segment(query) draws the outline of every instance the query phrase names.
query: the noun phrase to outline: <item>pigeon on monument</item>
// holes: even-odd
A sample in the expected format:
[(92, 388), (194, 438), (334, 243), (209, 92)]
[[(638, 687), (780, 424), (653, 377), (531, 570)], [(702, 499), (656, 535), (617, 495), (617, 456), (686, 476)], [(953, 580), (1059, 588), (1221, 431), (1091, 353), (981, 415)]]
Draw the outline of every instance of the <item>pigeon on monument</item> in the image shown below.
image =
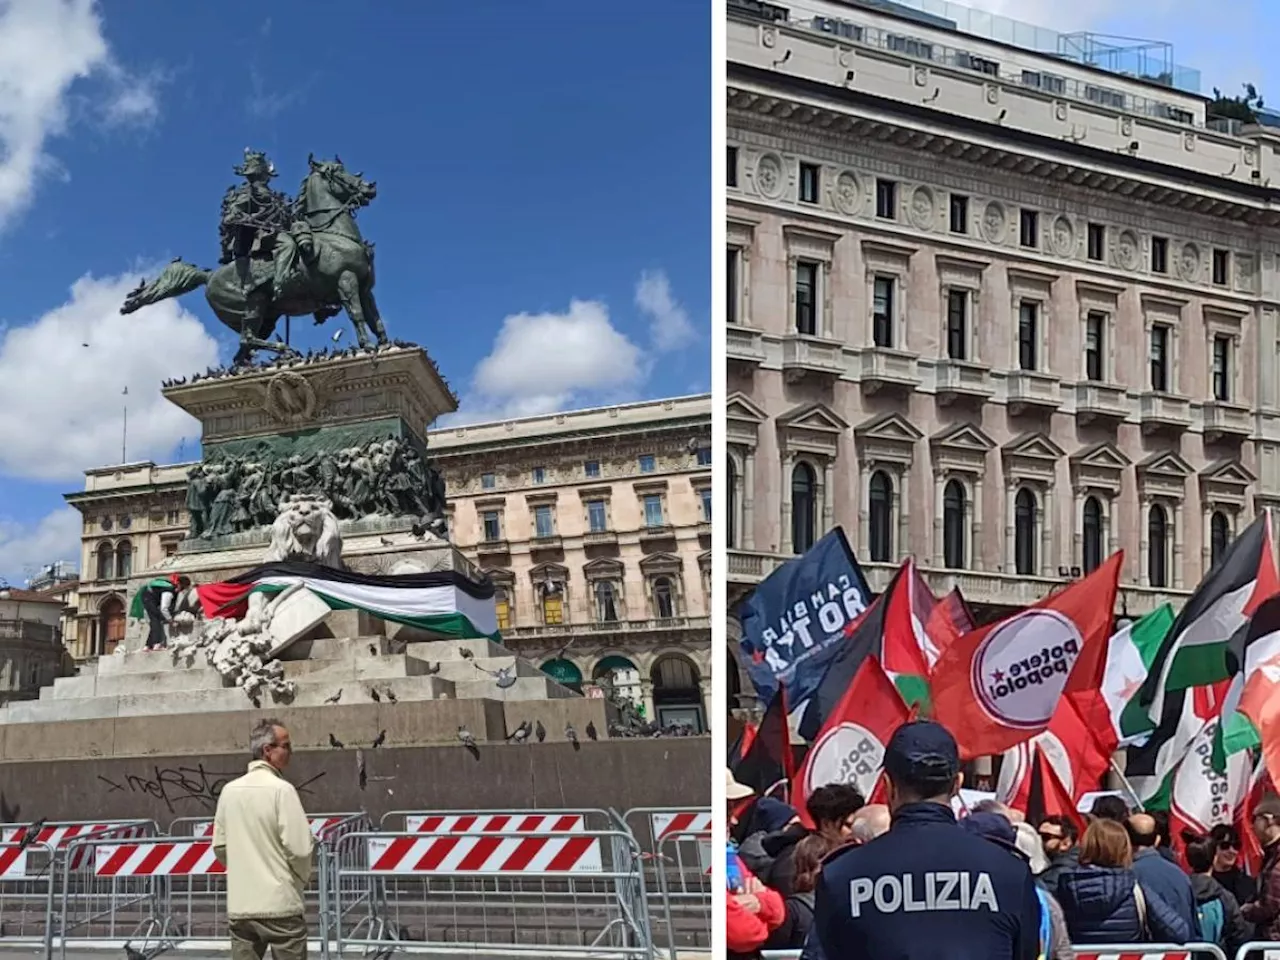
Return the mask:
[(18, 851), (25, 850), (38, 840), (40, 833), (44, 829), (46, 822), (46, 818), (41, 818), (27, 826), (19, 842)]
[(330, 697), (325, 699), (323, 703), (330, 704), (336, 704), (340, 701), (343, 691), (341, 687)]
[(476, 655), (469, 649), (460, 647), (459, 650), (460, 656), (464, 659), (470, 661), (474, 661)]
[(541, 720), (538, 720), (535, 728), (535, 734), (539, 743), (545, 742), (547, 732)]
[(459, 725), (457, 732), (457, 739), (467, 746), (473, 748), (477, 746), (476, 741), (472, 733), (463, 725)]
[(507, 689), (515, 685), (517, 679), (515, 675), (515, 666), (500, 668), (491, 675), (494, 676), (497, 687), (501, 689)]
[(439, 662), (433, 663), (429, 661), (424, 661), (425, 665), (424, 670), (426, 675), (434, 675), (439, 673), (441, 668)]
[(371, 656), (378, 656), (378, 652), (377, 645), (371, 642), (368, 646), (369, 652)]
[(395, 704), (399, 701), (398, 700), (394, 692), (391, 688), (388, 688), (386, 692), (386, 696), (390, 703)]
[(345, 748), (345, 744), (341, 741), (331, 732), (328, 735), (329, 744), (332, 748), (341, 749)]
[(376, 702), (381, 702), (381, 698), (376, 689), (371, 687), (369, 691), (371, 698)]
[(592, 741), (598, 741), (598, 733), (597, 729), (592, 721), (589, 721), (585, 728), (585, 731), (588, 737)]
[(580, 750), (580, 744), (577, 732), (571, 723), (566, 723), (565, 732), (566, 739), (568, 739), (573, 745), (575, 751)]
[(387, 731), (383, 728), (371, 744), (372, 748), (376, 749), (380, 747), (385, 743)]
[(507, 742), (522, 743), (526, 743), (532, 730), (532, 725), (527, 721), (523, 721), (512, 734), (507, 737)]

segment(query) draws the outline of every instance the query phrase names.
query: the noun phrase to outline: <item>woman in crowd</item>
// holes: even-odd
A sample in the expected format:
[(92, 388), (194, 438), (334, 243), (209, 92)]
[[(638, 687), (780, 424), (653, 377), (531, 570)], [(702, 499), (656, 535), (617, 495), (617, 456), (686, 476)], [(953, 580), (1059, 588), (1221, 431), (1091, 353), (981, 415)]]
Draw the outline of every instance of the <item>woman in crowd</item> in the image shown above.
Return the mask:
[(835, 844), (828, 838), (818, 834), (811, 834), (803, 839), (796, 845), (793, 856), (794, 868), (794, 891), (784, 899), (784, 919), (770, 934), (763, 949), (770, 950), (799, 949), (803, 947), (813, 920), (814, 894), (823, 858), (835, 848)]
[(1089, 824), (1080, 845), (1079, 865), (1060, 874), (1056, 893), (1074, 944), (1128, 943), (1149, 942), (1186, 943), (1194, 937), (1187, 922), (1162, 900), (1142, 888), (1132, 870), (1132, 848), (1125, 827), (1113, 821), (1098, 819)]

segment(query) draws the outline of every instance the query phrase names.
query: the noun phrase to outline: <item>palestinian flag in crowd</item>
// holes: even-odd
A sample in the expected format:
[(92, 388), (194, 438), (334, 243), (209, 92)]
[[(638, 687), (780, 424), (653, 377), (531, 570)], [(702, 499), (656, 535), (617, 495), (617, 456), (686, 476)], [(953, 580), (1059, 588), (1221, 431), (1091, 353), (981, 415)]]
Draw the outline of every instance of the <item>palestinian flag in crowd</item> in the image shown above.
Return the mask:
[(932, 614), (936, 601), (912, 559), (908, 559), (902, 566), (885, 595), (882, 626), (881, 661), (884, 671), (909, 707), (918, 706), (927, 714), (929, 710), (929, 677), (940, 653), (929, 637), (926, 626)]
[(426, 630), (447, 638), (500, 640), (497, 625), (493, 583), (487, 580), (477, 583), (454, 571), (389, 576), (360, 574), (305, 562), (280, 562), (264, 564), (228, 581), (195, 587), (206, 618), (244, 616), (251, 592), (278, 593), (299, 582), (336, 610), (360, 609), (382, 619)]
[(178, 584), (177, 575), (154, 578), (137, 590), (130, 605), (129, 616), (134, 619), (145, 619), (147, 615), (143, 603), (143, 598), (146, 591), (155, 588), (171, 591), (176, 591)]
[(1144, 740), (1155, 728), (1147, 710), (1141, 705), (1138, 695), (1159, 650), (1175, 619), (1171, 605), (1165, 603), (1140, 619), (1132, 621), (1110, 638), (1108, 657), (1101, 690), (1108, 709), (1112, 734), (1119, 746), (1124, 746)]
[(1214, 762), (1220, 772), (1225, 769), (1227, 760), (1242, 751), (1261, 747), (1262, 708), (1280, 685), (1280, 596), (1275, 596), (1262, 603), (1254, 613), (1245, 631), (1237, 631), (1227, 646), (1228, 667), (1235, 672), (1224, 704), (1218, 737), (1215, 741)]

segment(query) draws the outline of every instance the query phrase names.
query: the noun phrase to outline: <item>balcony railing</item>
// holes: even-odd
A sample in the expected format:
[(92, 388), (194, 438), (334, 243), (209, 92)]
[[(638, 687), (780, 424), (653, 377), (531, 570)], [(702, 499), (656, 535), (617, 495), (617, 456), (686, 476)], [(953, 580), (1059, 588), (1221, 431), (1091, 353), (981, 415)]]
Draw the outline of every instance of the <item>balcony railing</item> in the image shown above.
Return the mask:
[(58, 628), (38, 621), (22, 620), (0, 620), (0, 640), (23, 640), (49, 644), (56, 643), (58, 635)]
[(501, 632), (504, 638), (513, 640), (560, 639), (569, 636), (599, 636), (609, 634), (633, 634), (663, 632), (678, 630), (710, 630), (710, 617), (690, 617), (656, 618), (641, 620), (624, 620), (605, 622), (580, 622), (550, 625), (513, 626)]

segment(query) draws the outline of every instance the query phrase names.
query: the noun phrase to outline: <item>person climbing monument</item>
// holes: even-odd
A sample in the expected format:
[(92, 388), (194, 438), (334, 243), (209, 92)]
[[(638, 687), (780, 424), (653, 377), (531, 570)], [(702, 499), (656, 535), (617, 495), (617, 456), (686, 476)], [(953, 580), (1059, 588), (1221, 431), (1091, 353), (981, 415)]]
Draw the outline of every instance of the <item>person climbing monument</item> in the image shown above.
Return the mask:
[(135, 596), (131, 611), (133, 618), (141, 619), (144, 615), (149, 622), (149, 629), (145, 649), (149, 651), (164, 649), (168, 642), (167, 625), (172, 619), (177, 595), (190, 587), (190, 578), (176, 574), (155, 578), (143, 585)]

